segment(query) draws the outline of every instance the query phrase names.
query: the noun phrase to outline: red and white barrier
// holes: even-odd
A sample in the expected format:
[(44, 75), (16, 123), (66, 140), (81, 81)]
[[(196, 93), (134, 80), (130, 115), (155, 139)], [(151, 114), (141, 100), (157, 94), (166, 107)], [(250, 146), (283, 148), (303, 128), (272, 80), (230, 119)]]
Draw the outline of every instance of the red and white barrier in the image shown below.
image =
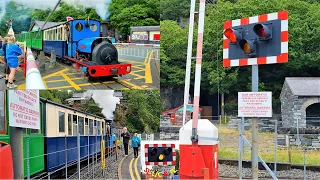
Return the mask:
[(43, 83), (41, 75), (39, 70), (38, 69), (35, 59), (32, 53), (31, 49), (28, 48), (26, 57), (27, 55), (26, 70), (26, 89), (46, 89), (44, 83)]
[(160, 44), (142, 44), (128, 43), (112, 43), (116, 46), (139, 46), (154, 47), (160, 47)]

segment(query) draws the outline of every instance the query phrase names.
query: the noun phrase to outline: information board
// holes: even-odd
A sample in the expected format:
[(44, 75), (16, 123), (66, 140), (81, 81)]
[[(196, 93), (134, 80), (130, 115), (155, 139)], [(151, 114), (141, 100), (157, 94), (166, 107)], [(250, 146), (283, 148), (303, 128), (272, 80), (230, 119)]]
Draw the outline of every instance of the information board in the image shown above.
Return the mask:
[(9, 90), (8, 92), (9, 118), (9, 125), (13, 127), (17, 127), (35, 129), (40, 129), (40, 116), (39, 95), (39, 91), (37, 90)]
[(238, 92), (238, 117), (272, 117), (272, 93), (270, 92)]

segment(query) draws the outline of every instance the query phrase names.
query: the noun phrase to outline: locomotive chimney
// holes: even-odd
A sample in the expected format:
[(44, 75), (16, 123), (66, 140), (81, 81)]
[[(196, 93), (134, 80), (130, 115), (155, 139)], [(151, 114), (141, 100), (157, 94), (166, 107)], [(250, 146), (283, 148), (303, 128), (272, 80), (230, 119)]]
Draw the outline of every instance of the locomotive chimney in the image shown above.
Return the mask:
[(108, 35), (108, 21), (101, 21), (100, 26), (101, 24), (102, 37), (107, 37)]

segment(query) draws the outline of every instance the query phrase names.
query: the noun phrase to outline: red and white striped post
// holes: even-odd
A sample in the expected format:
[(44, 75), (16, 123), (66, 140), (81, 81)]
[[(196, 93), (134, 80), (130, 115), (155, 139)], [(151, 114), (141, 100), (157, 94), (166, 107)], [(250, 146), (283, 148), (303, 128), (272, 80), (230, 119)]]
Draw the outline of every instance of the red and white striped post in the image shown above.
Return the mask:
[(26, 89), (46, 89), (42, 80), (42, 78), (39, 70), (38, 69), (36, 62), (31, 50), (28, 47), (27, 51), (27, 55), (26, 70)]
[(197, 45), (196, 62), (195, 78), (194, 95), (194, 105), (193, 114), (192, 131), (192, 135), (191, 140), (195, 146), (197, 144), (198, 139), (197, 135), (198, 121), (199, 107), (200, 93), (201, 73), (202, 56), (203, 44), (204, 21), (205, 9), (205, 0), (200, 0), (199, 16), (198, 35)]

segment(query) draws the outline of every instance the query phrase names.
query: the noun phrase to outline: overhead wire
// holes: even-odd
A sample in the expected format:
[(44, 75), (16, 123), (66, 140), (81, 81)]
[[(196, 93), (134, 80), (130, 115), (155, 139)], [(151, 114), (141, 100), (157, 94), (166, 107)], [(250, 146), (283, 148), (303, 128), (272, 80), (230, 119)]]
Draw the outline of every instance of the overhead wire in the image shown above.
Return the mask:
[(38, 35), (41, 34), (41, 30), (43, 30), (43, 29), (47, 23), (49, 19), (54, 12), (57, 8), (61, 2), (63, 0), (58, 0), (57, 4), (56, 5), (52, 11), (51, 11), (46, 20), (42, 27), (41, 27), (39, 31), (35, 37), (34, 39), (37, 39)]

